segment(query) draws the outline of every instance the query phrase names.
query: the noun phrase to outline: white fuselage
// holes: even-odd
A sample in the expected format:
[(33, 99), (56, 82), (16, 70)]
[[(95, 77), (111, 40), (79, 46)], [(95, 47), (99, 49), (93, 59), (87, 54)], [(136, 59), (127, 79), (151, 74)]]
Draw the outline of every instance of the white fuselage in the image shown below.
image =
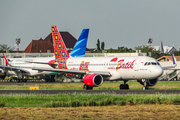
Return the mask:
[[(44, 71), (42, 72), (35, 70), (30, 69), (34, 67), (47, 68), (53, 68), (47, 64), (43, 64), (29, 63), (25, 61), (34, 62), (45, 62), (47, 63), (55, 59), (53, 58), (55, 57), (39, 57), (37, 58), (9, 58), (8, 60), (10, 65), (14, 67), (22, 68), (23, 70), (28, 71), (28, 73), (24, 73), (24, 75), (31, 76), (35, 76), (45, 74), (49, 74), (53, 72)], [(16, 75), (15, 71), (8, 71), (7, 75)]]
[(141, 56), (135, 57), (137, 56), (133, 57), (93, 57), (69, 58), (66, 63), (67, 68), (73, 70), (95, 71), (107, 71), (112, 75), (107, 79), (112, 80), (116, 80), (125, 79), (129, 80), (142, 79), (153, 79), (157, 78), (161, 76), (163, 72), (163, 70), (159, 63), (153, 58), (149, 57)]

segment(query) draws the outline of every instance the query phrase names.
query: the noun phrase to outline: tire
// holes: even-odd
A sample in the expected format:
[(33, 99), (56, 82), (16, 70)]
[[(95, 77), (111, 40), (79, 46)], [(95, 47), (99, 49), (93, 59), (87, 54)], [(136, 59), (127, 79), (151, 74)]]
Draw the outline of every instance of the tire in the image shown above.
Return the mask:
[(24, 79), (24, 82), (27, 82), (27, 79)]
[(125, 89), (129, 89), (129, 85), (127, 84), (125, 84)]
[(47, 79), (45, 79), (45, 82), (49, 82), (49, 80)]
[(84, 84), (83, 86), (83, 90), (87, 90), (87, 88), (88, 86)]
[(121, 84), (119, 88), (120, 88), (120, 90), (124, 89), (124, 84)]
[(83, 90), (92, 90), (93, 88), (94, 87), (87, 86), (85, 83), (83, 86)]

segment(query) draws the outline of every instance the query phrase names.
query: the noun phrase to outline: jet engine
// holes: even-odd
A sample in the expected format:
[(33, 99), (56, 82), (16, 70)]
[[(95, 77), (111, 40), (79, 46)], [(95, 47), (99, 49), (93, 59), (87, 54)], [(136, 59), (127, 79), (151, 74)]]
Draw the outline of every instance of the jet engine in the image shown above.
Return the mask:
[(88, 74), (86, 75), (85, 75), (84, 79), (84, 83), (88, 86), (93, 87), (97, 87), (101, 85), (102, 85), (103, 81), (103, 77), (101, 75), (95, 74)]
[(6, 76), (6, 72), (5, 72), (2, 70), (0, 70), (0, 79), (4, 79)]
[[(157, 78), (155, 79), (150, 79), (146, 80), (146, 84), (146, 86), (155, 86), (157, 83), (158, 79)], [(141, 80), (138, 80), (139, 83), (143, 85), (144, 85), (144, 83), (145, 81)]]

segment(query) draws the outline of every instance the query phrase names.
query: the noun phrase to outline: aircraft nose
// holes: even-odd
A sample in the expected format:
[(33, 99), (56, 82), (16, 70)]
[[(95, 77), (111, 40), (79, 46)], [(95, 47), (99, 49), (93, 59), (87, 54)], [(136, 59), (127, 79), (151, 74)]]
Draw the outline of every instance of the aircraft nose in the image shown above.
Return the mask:
[(161, 67), (157, 67), (153, 69), (153, 73), (156, 77), (160, 77), (163, 73), (163, 69)]

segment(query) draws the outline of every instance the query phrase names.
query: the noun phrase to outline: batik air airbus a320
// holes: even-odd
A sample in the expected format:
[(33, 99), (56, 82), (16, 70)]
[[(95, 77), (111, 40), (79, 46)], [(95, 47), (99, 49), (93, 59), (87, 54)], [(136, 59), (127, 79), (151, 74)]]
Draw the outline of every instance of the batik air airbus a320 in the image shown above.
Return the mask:
[[(163, 73), (163, 69), (166, 69), (175, 67), (175, 61), (173, 66), (165, 67), (167, 68), (162, 68), (156, 59), (149, 57), (144, 56), (118, 57), (71, 57), (68, 52), (61, 36), (58, 31), (57, 27), (55, 26), (51, 26), (53, 42), (54, 42), (55, 56), (56, 62), (58, 63), (58, 67), (55, 69), (42, 69), (42, 71), (62, 72), (69, 73), (77, 74), (81, 76), (82, 76), (84, 84), (83, 89), (86, 90), (90, 90), (103, 84), (103, 81), (111, 81), (116, 80), (124, 81), (124, 84), (120, 84), (120, 89), (129, 89), (129, 85), (125, 83), (130, 80), (135, 80), (144, 86), (143, 89), (147, 89), (149, 85), (150, 86), (155, 86), (158, 81), (158, 77), (160, 77)], [(34, 70), (39, 70), (39, 68), (34, 68)], [(172, 54), (173, 60), (174, 62), (174, 57)]]
[[(0, 77), (5, 78), (6, 74), (8, 76), (12, 75), (16, 75), (18, 78), (17, 82), (25, 82), (28, 80), (23, 77), (36, 76), (43, 75), (46, 82), (54, 82), (55, 80), (54, 78), (55, 74), (59, 74), (57, 72), (53, 72), (37, 70), (32, 70), (32, 67), (40, 67), (44, 69), (51, 68), (55, 68), (57, 64), (56, 65), (55, 58), (56, 57), (46, 57), (28, 58), (12, 58), (6, 59), (5, 55), (3, 53), (3, 55), (5, 59), (6, 63), (9, 66), (1, 66), (0, 64), (0, 69), (1, 67), (2, 71), (4, 74), (4, 75)], [(89, 29), (83, 29), (70, 55), (73, 57), (81, 57), (85, 56), (86, 48), (88, 37)], [(54, 52), (62, 52), (57, 50), (59, 49), (55, 49)], [(63, 72), (62, 75), (64, 74)]]

